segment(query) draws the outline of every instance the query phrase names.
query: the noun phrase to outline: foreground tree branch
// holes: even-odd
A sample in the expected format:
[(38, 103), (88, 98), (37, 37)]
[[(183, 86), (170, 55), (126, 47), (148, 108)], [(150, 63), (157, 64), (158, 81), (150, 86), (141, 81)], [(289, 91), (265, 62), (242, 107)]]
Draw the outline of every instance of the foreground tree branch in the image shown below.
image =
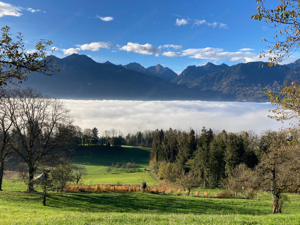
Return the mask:
[(28, 73), (33, 72), (38, 72), (42, 73), (46, 75), (52, 75), (54, 72), (53, 66), (55, 65), (55, 61), (53, 61), (51, 57), (47, 57), (47, 47), (53, 44), (51, 41), (41, 40), (37, 43), (33, 52), (26, 51), (24, 42), (21, 33), (16, 37), (17, 41), (13, 42), (12, 38), (11, 38), (9, 33), (10, 27), (6, 26), (1, 29), (2, 33), (0, 40), (0, 87), (6, 86), (9, 83), (15, 84), (19, 84), (26, 80)]

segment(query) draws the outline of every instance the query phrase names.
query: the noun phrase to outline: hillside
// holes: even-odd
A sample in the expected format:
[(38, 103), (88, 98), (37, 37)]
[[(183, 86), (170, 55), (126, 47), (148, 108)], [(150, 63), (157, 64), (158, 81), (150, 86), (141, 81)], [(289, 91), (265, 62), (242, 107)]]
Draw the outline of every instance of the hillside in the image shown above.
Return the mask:
[(175, 79), (178, 75), (173, 71), (167, 67), (162, 67), (164, 66), (157, 64), (159, 65), (148, 67), (147, 69), (137, 63), (131, 63), (126, 65), (125, 64), (124, 68), (141, 73), (151, 76), (159, 77), (165, 81), (170, 82)]
[(189, 88), (206, 91), (208, 90), (221, 92), (225, 94), (230, 94), (235, 95), (237, 101), (255, 101), (259, 99), (266, 99), (266, 95), (262, 93), (263, 90), (267, 90), (280, 91), (284, 83), (293, 80), (298, 80), (300, 77), (300, 73), (299, 69), (291, 69), (286, 66), (282, 66), (278, 65), (276, 66), (270, 67), (264, 63), (260, 62), (253, 62), (251, 63), (243, 63), (236, 65), (230, 67), (224, 70), (206, 75), (193, 81), (188, 83), (187, 85)]
[(201, 77), (214, 72), (221, 71), (229, 67), (228, 65), (224, 64), (218, 66), (211, 63), (207, 63), (206, 65), (198, 67), (194, 66), (189, 66), (178, 76), (174, 79), (173, 78), (172, 83), (175, 83), (180, 85), (184, 85), (197, 79)]
[(91, 99), (138, 100), (207, 100), (230, 101), (268, 101), (267, 97), (262, 90), (271, 90), (276, 92), (280, 90), (285, 82), (300, 81), (300, 67), (297, 67), (298, 61), (292, 64), (269, 67), (266, 63), (259, 62), (243, 63), (231, 66), (225, 64), (217, 65), (210, 63), (200, 67), (192, 66), (188, 66), (179, 76), (169, 68), (158, 65), (146, 69), (141, 65), (137, 63), (131, 63), (124, 66), (120, 65), (116, 65), (110, 62), (98, 63), (87, 56), (75, 54), (60, 59), (53, 56), (57, 63), (56, 67), (60, 67), (60, 72), (52, 76), (35, 73), (30, 74), (28, 79), (21, 87), (31, 87), (51, 96), (60, 98), (73, 99)]
[[(27, 81), (21, 87), (31, 87), (43, 92), (45, 94), (55, 97), (71, 99), (108, 99), (131, 100), (171, 100), (175, 99), (182, 100), (199, 98), (195, 91), (167, 82), (156, 76), (151, 76), (124, 68), (110, 63), (97, 63), (90, 58), (84, 55), (73, 54), (62, 59), (54, 58), (57, 63), (56, 67), (60, 67), (60, 72), (57, 72), (55, 75), (49, 76), (37, 73), (30, 74)], [(206, 96), (210, 97), (208, 94), (200, 93), (200, 98), (207, 98)]]
[[(133, 184), (140, 185), (142, 181), (146, 181), (150, 185), (155, 185), (159, 184), (146, 172), (143, 172), (143, 168), (148, 168), (149, 161), (149, 157), (150, 153), (148, 148), (128, 146), (122, 146), (122, 148), (108, 148), (105, 146), (101, 146), (81, 146), (77, 147), (76, 151), (77, 155), (75, 159), (74, 163), (82, 165), (86, 167), (87, 173), (82, 183), (87, 184), (117, 184), (118, 182), (124, 184)], [(135, 171), (129, 172), (129, 170), (127, 169), (121, 171), (120, 168), (123, 164), (135, 162)], [(106, 172), (108, 166), (109, 168), (112, 164), (115, 165), (119, 164), (119, 168), (114, 170), (111, 172)]]

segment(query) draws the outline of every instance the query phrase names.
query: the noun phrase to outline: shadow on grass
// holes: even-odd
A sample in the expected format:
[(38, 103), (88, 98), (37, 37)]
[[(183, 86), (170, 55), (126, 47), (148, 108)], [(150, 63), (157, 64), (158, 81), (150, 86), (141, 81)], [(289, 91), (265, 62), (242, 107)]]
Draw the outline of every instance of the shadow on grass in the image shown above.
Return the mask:
[(112, 163), (116, 164), (117, 162), (121, 165), (128, 162), (134, 161), (138, 167), (139, 164), (144, 164), (142, 165), (148, 164), (149, 160), (150, 152), (137, 147), (125, 147), (119, 148), (109, 147), (98, 145), (94, 146), (78, 146), (75, 151), (77, 156), (75, 159), (75, 163), (86, 165), (99, 166), (99, 165), (104, 166), (111, 166)]
[(142, 212), (145, 213), (157, 213), (161, 214), (176, 213), (187, 214), (185, 213), (202, 214), (234, 214), (257, 215), (264, 215), (269, 214), (270, 211), (269, 206), (262, 202), (247, 200), (219, 199), (203, 199), (188, 197), (190, 198), (165, 195), (156, 195), (145, 193), (104, 193), (100, 194), (86, 193), (72, 193), (64, 195), (58, 194), (54, 194), (49, 197), (48, 206), (65, 210), (76, 211), (99, 212), (111, 212), (134, 213)]

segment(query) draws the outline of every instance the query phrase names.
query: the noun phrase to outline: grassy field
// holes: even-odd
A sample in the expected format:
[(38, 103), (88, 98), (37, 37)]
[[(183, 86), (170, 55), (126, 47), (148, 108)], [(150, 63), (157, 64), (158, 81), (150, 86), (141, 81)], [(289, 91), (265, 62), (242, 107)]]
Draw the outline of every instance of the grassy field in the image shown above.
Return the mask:
[(148, 168), (149, 156), (149, 148), (145, 148), (141, 147), (138, 148), (130, 146), (124, 146), (120, 149), (111, 148), (107, 148), (100, 146), (81, 146), (79, 150), (82, 152), (86, 152), (88, 153), (81, 156), (76, 157), (75, 162), (77, 164), (85, 165), (88, 175), (80, 182), (86, 184), (114, 184), (118, 183), (127, 184), (140, 184), (144, 181), (146, 181), (148, 185), (157, 185), (158, 183), (146, 172), (121, 172), (115, 169), (114, 171), (109, 173), (105, 171), (108, 166), (119, 164), (119, 166), (125, 163), (131, 162), (135, 162), (137, 170), (141, 171), (145, 168)]
[[(20, 179), (4, 179), (4, 191), (0, 193), (0, 224), (300, 224), (300, 195), (289, 195), (291, 201), (284, 207), (282, 215), (274, 215), (270, 213), (272, 209), (270, 195), (266, 193), (259, 193), (259, 200), (202, 198), (143, 193), (50, 193), (47, 199), (47, 207), (42, 207), (42, 197), (40, 192), (32, 193), (25, 193), (26, 188)], [(116, 163), (122, 164), (134, 159), (138, 168), (146, 168), (149, 156), (148, 149), (143, 149), (128, 147), (118, 150), (110, 151), (104, 148), (86, 147), (86, 154), (76, 157), (76, 163), (87, 166), (88, 175), (82, 183), (107, 183), (112, 184), (117, 182), (135, 184), (140, 184), (140, 180), (147, 180), (148, 184), (155, 185), (159, 184), (146, 172), (132, 173), (123, 173), (119, 172), (112, 174), (106, 173), (106, 167)], [(207, 190), (211, 195), (218, 190)], [(201, 194), (206, 190), (202, 189)]]

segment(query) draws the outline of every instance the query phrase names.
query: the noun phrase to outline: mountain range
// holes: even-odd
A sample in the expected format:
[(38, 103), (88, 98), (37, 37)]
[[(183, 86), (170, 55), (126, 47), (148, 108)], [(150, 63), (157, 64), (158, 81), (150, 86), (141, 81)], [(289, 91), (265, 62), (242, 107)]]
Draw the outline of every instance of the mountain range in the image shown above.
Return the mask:
[(61, 59), (54, 56), (50, 56), (50, 60), (55, 60), (56, 66), (60, 68), (60, 71), (53, 75), (49, 76), (38, 73), (30, 73), (27, 81), (22, 84), (22, 87), (31, 87), (53, 97), (72, 99), (100, 99), (137, 100), (208, 100), (231, 101), (267, 101), (267, 96), (261, 91), (266, 90), (279, 91), (285, 82), (296, 81), (300, 79), (300, 60), (287, 65), (280, 65), (269, 67), (267, 63), (259, 62), (242, 63), (231, 66), (225, 64), (217, 65), (209, 63), (203, 66), (188, 66), (179, 76), (169, 68), (159, 65), (146, 68), (137, 63), (130, 63), (126, 65), (116, 65), (110, 62), (98, 63), (92, 59), (85, 55), (74, 54)]

